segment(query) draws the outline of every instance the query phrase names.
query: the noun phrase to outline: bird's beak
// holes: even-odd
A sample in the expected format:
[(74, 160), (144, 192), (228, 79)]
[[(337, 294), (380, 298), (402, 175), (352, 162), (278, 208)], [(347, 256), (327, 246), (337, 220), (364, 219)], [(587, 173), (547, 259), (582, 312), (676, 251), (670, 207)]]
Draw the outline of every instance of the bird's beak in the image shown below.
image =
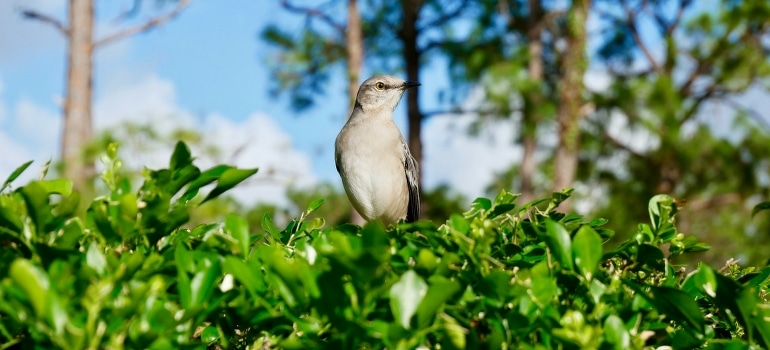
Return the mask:
[(405, 81), (404, 86), (405, 90), (406, 89), (413, 87), (420, 86), (421, 84), (420, 82), (414, 81)]

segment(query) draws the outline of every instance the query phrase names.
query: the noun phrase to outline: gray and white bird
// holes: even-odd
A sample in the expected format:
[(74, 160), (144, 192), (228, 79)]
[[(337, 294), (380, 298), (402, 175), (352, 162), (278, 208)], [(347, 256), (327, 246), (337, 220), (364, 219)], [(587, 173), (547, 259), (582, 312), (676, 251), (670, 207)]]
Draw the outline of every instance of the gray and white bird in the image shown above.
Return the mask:
[(379, 219), (387, 225), (405, 219), (408, 223), (418, 220), (420, 203), (418, 186), (419, 180), (418, 166), (393, 118), (393, 112), (405, 91), (409, 88), (422, 85), (418, 82), (404, 81), (395, 77), (383, 75), (376, 75), (363, 82), (359, 89), (352, 113), (335, 140), (335, 162), (349, 200), (362, 217), (368, 221)]

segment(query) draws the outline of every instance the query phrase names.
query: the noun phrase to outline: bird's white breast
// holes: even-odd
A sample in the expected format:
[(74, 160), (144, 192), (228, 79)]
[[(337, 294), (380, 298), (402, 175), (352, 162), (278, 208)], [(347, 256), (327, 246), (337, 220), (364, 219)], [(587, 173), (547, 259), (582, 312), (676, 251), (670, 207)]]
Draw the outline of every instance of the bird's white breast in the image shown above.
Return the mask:
[[(408, 193), (401, 149), (401, 133), (392, 121), (362, 123), (351, 125), (342, 133), (338, 137), (336, 146), (338, 154), (339, 165), (345, 189), (354, 207), (367, 220), (380, 219), (386, 222), (393, 222), (397, 221), (405, 216), (408, 203)], [(384, 130), (376, 128), (384, 128), (396, 130)]]

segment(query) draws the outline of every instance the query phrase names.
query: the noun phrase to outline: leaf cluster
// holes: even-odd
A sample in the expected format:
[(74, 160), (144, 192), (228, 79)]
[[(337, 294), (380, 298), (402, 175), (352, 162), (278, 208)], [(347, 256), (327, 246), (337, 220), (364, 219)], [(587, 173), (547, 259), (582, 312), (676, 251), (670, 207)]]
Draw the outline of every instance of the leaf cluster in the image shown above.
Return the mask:
[(770, 308), (766, 300), (770, 267), (751, 269), (731, 265), (727, 271), (715, 271), (704, 264), (690, 273), (671, 264), (678, 256), (709, 247), (676, 229), (677, 204), (670, 196), (658, 195), (648, 201), (649, 223), (639, 224), (632, 238), (613, 250), (604, 250), (603, 243), (614, 234), (604, 220), (557, 212), (556, 207), (570, 196), (571, 189), (520, 206), (516, 195), (503, 190), (494, 200), (478, 198), (467, 212), (454, 214), (441, 226), (425, 221), (386, 228), (380, 224), (327, 226), (322, 218), (313, 216), (324, 200), (313, 201), (305, 211), (281, 229), (265, 214), (259, 232), (250, 232), (247, 219), (233, 213), (220, 222), (188, 226), (190, 209), (218, 196), (255, 173), (256, 169), (239, 169), (222, 165), (200, 171), (185, 145), (179, 142), (167, 169), (145, 171), (144, 184), (135, 191), (120, 174), (116, 147), (108, 149), (103, 177), (109, 192), (95, 199), (83, 217), (71, 210), (78, 199), (68, 180), (38, 180), (13, 190), (10, 185), (27, 164), (6, 180), (0, 199), (0, 312), (0, 343), (5, 348), (254, 348), (407, 349), (421, 347), (449, 349), (564, 348), (638, 348), (667, 345), (675, 348), (744, 346), (770, 346)]

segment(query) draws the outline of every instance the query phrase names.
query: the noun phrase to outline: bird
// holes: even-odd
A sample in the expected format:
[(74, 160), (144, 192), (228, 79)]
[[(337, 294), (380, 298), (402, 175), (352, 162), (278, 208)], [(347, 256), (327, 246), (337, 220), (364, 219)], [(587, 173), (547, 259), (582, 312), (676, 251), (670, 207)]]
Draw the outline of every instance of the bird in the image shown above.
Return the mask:
[(393, 113), (402, 96), (407, 89), (422, 85), (416, 81), (405, 81), (396, 77), (385, 75), (375, 75), (364, 81), (359, 88), (352, 112), (337, 137), (335, 143), (335, 164), (350, 202), (366, 221), (381, 220), (386, 226), (400, 221), (413, 222), (418, 219), (420, 203), (419, 192), (419, 171), (417, 162), (412, 155), (404, 138), (393, 119)]

